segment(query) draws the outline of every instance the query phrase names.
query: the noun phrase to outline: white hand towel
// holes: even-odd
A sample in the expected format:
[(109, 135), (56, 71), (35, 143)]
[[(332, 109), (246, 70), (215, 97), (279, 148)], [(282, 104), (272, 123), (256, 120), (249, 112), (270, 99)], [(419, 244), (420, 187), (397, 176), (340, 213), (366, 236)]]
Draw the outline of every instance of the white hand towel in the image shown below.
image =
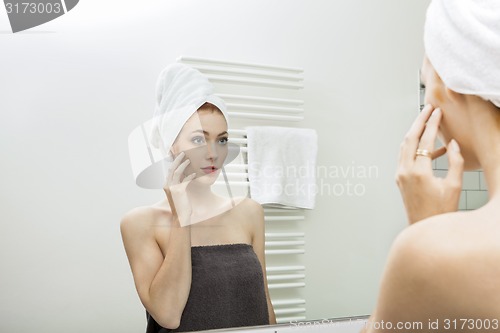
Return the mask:
[(246, 127), (247, 133), (247, 138), (250, 192), (253, 199), (262, 204), (276, 204), (298, 208), (313, 209), (315, 204), (316, 184), (315, 174), (317, 150), (317, 134), (315, 130), (311, 129), (264, 126)]
[(459, 93), (479, 96), (500, 107), (500, 0), (433, 0), (428, 9), (426, 20), (424, 38), (425, 48), (427, 56), (434, 68), (448, 88)]

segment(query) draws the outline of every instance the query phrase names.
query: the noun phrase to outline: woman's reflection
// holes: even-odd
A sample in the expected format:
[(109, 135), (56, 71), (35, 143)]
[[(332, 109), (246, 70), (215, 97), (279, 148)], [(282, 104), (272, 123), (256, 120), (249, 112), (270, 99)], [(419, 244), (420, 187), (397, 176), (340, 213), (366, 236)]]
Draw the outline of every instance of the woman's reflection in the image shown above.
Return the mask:
[(166, 68), (161, 74), (157, 84), (157, 106), (151, 142), (172, 160), (165, 184), (165, 196), (161, 201), (150, 206), (134, 208), (122, 218), (121, 233), (138, 294), (147, 314), (147, 332), (180, 332), (244, 326), (264, 325), (277, 322), (269, 296), (265, 271), (264, 242), (264, 220), (262, 206), (249, 198), (224, 198), (214, 193), (211, 188), (222, 169), (228, 153), (227, 118), (223, 101), (213, 94), (213, 88), (205, 76), (196, 70), (181, 64), (175, 64)]

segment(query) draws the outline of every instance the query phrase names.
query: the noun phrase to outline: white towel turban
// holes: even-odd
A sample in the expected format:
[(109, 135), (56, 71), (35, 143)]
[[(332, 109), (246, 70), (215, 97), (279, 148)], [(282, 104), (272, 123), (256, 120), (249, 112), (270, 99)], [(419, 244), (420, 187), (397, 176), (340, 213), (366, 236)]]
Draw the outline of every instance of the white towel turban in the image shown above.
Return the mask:
[(426, 53), (428, 58), (446, 86), (450, 89), (459, 93), (475, 95), (492, 102), (495, 106), (500, 107), (500, 0), (433, 0), (427, 11), (424, 38)]
[(166, 157), (171, 157), (169, 153), (171, 147), (187, 120), (206, 102), (215, 105), (222, 113), (228, 123), (228, 118), (225, 104), (222, 99), (213, 93), (214, 89), (207, 77), (197, 70), (181, 63), (174, 63), (165, 68), (161, 73), (158, 79), (156, 87), (156, 105), (150, 139), (153, 146), (161, 150)]

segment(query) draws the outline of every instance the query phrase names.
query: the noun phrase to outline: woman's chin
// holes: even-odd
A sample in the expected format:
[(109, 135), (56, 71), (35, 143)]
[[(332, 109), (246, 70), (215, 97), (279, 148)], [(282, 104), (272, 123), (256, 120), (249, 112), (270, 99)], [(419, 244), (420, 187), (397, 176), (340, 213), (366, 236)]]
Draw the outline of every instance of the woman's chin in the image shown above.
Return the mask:
[(213, 185), (217, 179), (219, 175), (220, 172), (218, 171), (210, 173), (207, 174), (205, 173), (197, 175), (195, 179), (193, 181), (201, 185)]

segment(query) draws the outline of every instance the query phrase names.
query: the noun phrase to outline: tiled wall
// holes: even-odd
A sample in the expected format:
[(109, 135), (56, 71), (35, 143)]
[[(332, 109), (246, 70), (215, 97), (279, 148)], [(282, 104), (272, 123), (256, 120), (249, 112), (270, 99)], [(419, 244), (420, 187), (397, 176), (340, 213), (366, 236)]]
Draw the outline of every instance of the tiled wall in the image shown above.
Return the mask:
[[(483, 172), (481, 171), (468, 171), (463, 173), (463, 183), (459, 206), (459, 210), (474, 210), (484, 205), (488, 199), (488, 194)], [(433, 161), (434, 174), (438, 177), (445, 178), (448, 170), (448, 165), (447, 154)]]

